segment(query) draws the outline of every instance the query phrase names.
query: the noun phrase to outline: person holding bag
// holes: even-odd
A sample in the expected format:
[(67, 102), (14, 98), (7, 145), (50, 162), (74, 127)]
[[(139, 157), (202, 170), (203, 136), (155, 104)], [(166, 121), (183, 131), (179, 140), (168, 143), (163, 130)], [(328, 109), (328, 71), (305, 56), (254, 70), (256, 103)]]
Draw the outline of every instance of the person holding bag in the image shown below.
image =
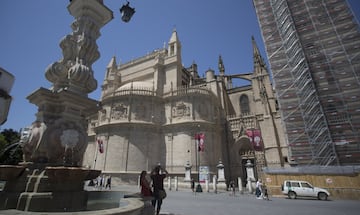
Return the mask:
[(153, 207), (156, 208), (156, 215), (159, 215), (160, 212), (163, 199), (166, 197), (166, 193), (164, 189), (164, 179), (167, 177), (168, 173), (167, 171), (160, 166), (160, 164), (153, 169), (151, 173), (151, 177), (153, 185), (153, 196), (154, 198), (152, 202)]

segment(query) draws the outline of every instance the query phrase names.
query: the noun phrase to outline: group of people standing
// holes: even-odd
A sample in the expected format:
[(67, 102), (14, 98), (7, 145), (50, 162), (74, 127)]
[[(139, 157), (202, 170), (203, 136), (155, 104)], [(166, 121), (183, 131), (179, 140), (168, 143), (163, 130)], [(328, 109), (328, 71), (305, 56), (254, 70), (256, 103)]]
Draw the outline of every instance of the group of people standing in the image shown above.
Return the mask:
[(151, 171), (150, 176), (151, 181), (150, 182), (147, 178), (147, 173), (146, 171), (142, 171), (140, 175), (140, 180), (141, 194), (143, 198), (151, 198), (153, 208), (156, 209), (156, 215), (159, 215), (160, 212), (163, 199), (166, 197), (166, 193), (164, 189), (164, 179), (168, 176), (168, 172), (159, 165), (158, 165)]
[(109, 189), (110, 191), (111, 187), (111, 175), (106, 176), (102, 175), (99, 176), (95, 179), (90, 181), (89, 185), (101, 190), (102, 188)]

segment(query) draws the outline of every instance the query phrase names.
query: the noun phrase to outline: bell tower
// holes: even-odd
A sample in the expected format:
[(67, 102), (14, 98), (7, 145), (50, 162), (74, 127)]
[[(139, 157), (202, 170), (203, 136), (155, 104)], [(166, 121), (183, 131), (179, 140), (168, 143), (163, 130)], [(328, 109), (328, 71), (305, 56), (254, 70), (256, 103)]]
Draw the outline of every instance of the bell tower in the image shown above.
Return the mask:
[(165, 59), (165, 65), (166, 69), (164, 80), (166, 80), (164, 86), (165, 89), (172, 89), (176, 88), (182, 84), (182, 69), (181, 48), (181, 44), (179, 39), (177, 33), (176, 29), (174, 29), (168, 43), (167, 53), (167, 57)]
[[(283, 153), (283, 148), (284, 148), (281, 144), (278, 128), (280, 120), (277, 110), (276, 105), (276, 100), (272, 86), (269, 73), (267, 69), (266, 65), (260, 53), (257, 45), (253, 36), (252, 39), (254, 67), (252, 80), (252, 84), (254, 93), (254, 100), (256, 104), (256, 111), (255, 109), (257, 115), (264, 115), (264, 119), (259, 121), (259, 125), (261, 130), (263, 134), (266, 133), (270, 134), (271, 138), (266, 137), (266, 135), (262, 136), (264, 143), (264, 161), (258, 160), (258, 166), (264, 165), (267, 166), (266, 162), (270, 159), (266, 154), (268, 155), (277, 153), (279, 158), (275, 159), (271, 158), (271, 162), (280, 164), (281, 167), (284, 167), (284, 159), (283, 155), (285, 151), (285, 149)], [(265, 128), (273, 128), (270, 130)]]
[[(256, 103), (262, 103), (265, 108), (265, 114), (268, 115), (270, 114), (270, 108), (272, 111), (276, 111), (275, 99), (270, 78), (270, 76), (265, 63), (261, 55), (257, 45), (255, 41), (254, 37), (252, 37), (253, 55), (253, 61), (254, 67), (252, 81), (253, 88), (254, 94), (254, 99)], [(257, 112), (264, 112), (261, 109), (256, 111)], [(261, 107), (258, 104), (257, 107)]]
[(178, 61), (179, 59), (181, 62), (181, 44), (178, 37), (176, 29), (174, 29), (172, 33), (171, 37), (168, 44), (168, 55), (169, 57), (176, 56)]

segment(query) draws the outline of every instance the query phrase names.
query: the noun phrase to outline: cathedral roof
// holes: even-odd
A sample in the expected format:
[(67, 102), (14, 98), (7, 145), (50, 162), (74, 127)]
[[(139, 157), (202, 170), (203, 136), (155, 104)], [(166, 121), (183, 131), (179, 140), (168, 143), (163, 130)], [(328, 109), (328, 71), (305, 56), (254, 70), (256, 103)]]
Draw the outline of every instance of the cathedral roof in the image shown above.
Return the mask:
[(123, 85), (119, 87), (116, 91), (126, 90), (133, 89), (152, 89), (153, 87), (153, 83), (142, 81), (133, 81), (135, 82), (130, 82)]

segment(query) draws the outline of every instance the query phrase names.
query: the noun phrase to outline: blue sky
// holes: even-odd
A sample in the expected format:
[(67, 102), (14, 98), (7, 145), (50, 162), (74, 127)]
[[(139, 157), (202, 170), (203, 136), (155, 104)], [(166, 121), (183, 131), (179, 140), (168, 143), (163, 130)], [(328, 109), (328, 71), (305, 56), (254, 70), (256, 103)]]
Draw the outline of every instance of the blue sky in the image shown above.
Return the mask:
[[(144, 55), (158, 48), (162, 48), (165, 42), (169, 41), (173, 28), (177, 30), (179, 38), (182, 44), (182, 58), (184, 66), (189, 66), (194, 60), (198, 65), (200, 74), (211, 67), (218, 73), (217, 68), (218, 58), (221, 54), (228, 74), (245, 73), (252, 71), (252, 57), (251, 36), (254, 36), (264, 58), (266, 58), (258, 24), (251, 0), (225, 0), (221, 1), (201, 0), (130, 0), (130, 5), (135, 7), (136, 12), (129, 23), (125, 23), (120, 20), (119, 9), (127, 0), (104, 0), (105, 5), (114, 11), (114, 19), (101, 29), (101, 36), (97, 41), (101, 58), (92, 65), (99, 88), (88, 96), (94, 99), (100, 99), (100, 87), (102, 83), (106, 67), (112, 56), (116, 56), (118, 62), (125, 62)], [(13, 100), (7, 122), (2, 125), (0, 129), (6, 129), (11, 128), (16, 130), (29, 125), (34, 121), (37, 108), (25, 98), (40, 87), (50, 88), (51, 84), (45, 77), (45, 71), (46, 67), (62, 58), (62, 51), (59, 46), (60, 39), (71, 32), (70, 26), (74, 19), (67, 11), (68, 0), (0, 0), (0, 66), (14, 75), (16, 79), (11, 92)], [(348, 0), (359, 20), (360, 14), (360, 0)]]

